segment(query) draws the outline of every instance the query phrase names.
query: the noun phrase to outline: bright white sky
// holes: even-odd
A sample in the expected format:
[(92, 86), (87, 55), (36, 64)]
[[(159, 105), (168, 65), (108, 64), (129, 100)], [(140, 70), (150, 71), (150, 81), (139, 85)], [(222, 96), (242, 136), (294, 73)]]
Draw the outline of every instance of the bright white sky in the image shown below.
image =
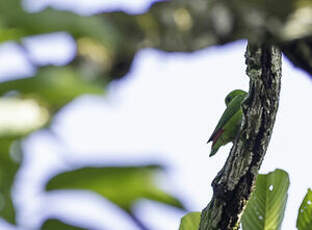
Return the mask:
[[(138, 53), (131, 71), (124, 80), (112, 84), (106, 97), (85, 96), (78, 99), (64, 108), (56, 118), (53, 128), (58, 138), (45, 132), (39, 132), (31, 136), (25, 144), (27, 150), (26, 163), (19, 176), (21, 182), (16, 185), (16, 198), (20, 208), (19, 223), (32, 227), (41, 221), (38, 217), (50, 214), (64, 216), (69, 220), (79, 219), (83, 222), (87, 221), (95, 228), (100, 229), (104, 226), (109, 226), (111, 230), (136, 229), (125, 216), (121, 216), (117, 208), (93, 195), (78, 193), (54, 194), (48, 197), (42, 195), (40, 187), (51, 173), (73, 165), (96, 164), (136, 164), (158, 162), (167, 166), (167, 178), (159, 177), (159, 183), (167, 190), (180, 197), (191, 211), (199, 211), (207, 204), (212, 194), (210, 183), (223, 165), (230, 149), (231, 145), (221, 148), (216, 156), (209, 158), (210, 145), (205, 144), (225, 108), (224, 97), (231, 90), (237, 88), (248, 90), (248, 78), (245, 74), (244, 55), (246, 42), (239, 42), (220, 48), (210, 48), (190, 54), (166, 53), (150, 49), (143, 50)], [(295, 69), (284, 59), (282, 88), (280, 106), (274, 131), (267, 154), (261, 168), (263, 174), (278, 168), (288, 171), (291, 182), (283, 229), (288, 230), (294, 229), (298, 209), (308, 187), (312, 187), (312, 181), (308, 179), (307, 172), (311, 164), (310, 136), (312, 111), (311, 103), (312, 93), (312, 81), (303, 73)], [(173, 230), (178, 228), (179, 220), (183, 213), (149, 201), (141, 201), (136, 210), (153, 230)]]

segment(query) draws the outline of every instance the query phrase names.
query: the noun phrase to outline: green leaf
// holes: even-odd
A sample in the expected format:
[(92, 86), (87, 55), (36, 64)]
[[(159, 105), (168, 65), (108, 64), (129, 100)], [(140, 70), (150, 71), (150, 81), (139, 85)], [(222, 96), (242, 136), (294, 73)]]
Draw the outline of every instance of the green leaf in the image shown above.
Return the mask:
[(14, 28), (9, 28), (4, 25), (0, 22), (0, 43), (3, 42), (8, 41), (17, 40), (24, 36), (24, 35), (21, 31)]
[(93, 191), (101, 195), (112, 202), (116, 204), (127, 212), (131, 212), (132, 205), (137, 201), (142, 198), (148, 199), (156, 201), (183, 209), (183, 206), (180, 201), (156, 186), (154, 177), (161, 168), (159, 166), (149, 165), (150, 166), (128, 167), (113, 167), (97, 168), (91, 167), (83, 168), (60, 174), (51, 179), (46, 186), (47, 190), (64, 189), (80, 189)]
[(11, 153), (16, 155), (16, 152), (20, 150), (18, 148), (17, 150), (18, 142), (14, 142), (14, 139), (5, 138), (1, 138), (0, 141), (0, 217), (11, 223), (15, 224), (15, 212), (11, 195), (11, 190), (14, 180), (15, 176), (20, 164), (20, 162), (12, 160)]
[(299, 230), (311, 230), (312, 228), (312, 193), (311, 189), (308, 189), (308, 191), (305, 197), (300, 206), (298, 213), (297, 221), (296, 225), (298, 229)]
[[(22, 99), (10, 97), (4, 97), (0, 99), (0, 112), (1, 116), (0, 123), (0, 138), (9, 137), (21, 137), (35, 130), (40, 128), (48, 122), (49, 118), (49, 114), (47, 110), (38, 104), (35, 100), (31, 99)], [(20, 115), (23, 114), (23, 116)]]
[(55, 219), (49, 219), (42, 225), (41, 230), (87, 230), (84, 228), (77, 227), (70, 225), (66, 224), (63, 222), (59, 220)]
[(279, 169), (274, 170), (276, 171), (264, 175), (260, 174), (256, 180), (256, 187), (254, 192), (253, 192), (245, 210), (242, 217), (242, 224), (243, 230), (280, 230), (284, 214), (287, 198), (287, 193), (289, 185), (289, 178), (287, 172)]
[(19, 93), (25, 97), (31, 97), (36, 99), (51, 110), (55, 111), (59, 109), (63, 106), (68, 103), (76, 97), (85, 94), (100, 94), (104, 92), (103, 86), (97, 82), (87, 80), (72, 68), (68, 67), (47, 67), (45, 68), (41, 68), (35, 77), (14, 80), (0, 83), (0, 95), (13, 91)]
[(190, 212), (181, 218), (181, 222), (180, 225), (179, 230), (198, 230), (199, 228), (201, 213), (199, 212)]
[(28, 36), (46, 33), (65, 31), (69, 33), (76, 38), (87, 37), (91, 37), (114, 49), (120, 40), (117, 36), (118, 34), (117, 30), (113, 28), (111, 24), (107, 21), (98, 16), (81, 16), (72, 12), (55, 10), (51, 8), (46, 9), (40, 12), (32, 13), (26, 12), (22, 7), (21, 0), (12, 0), (8, 1), (4, 0), (0, 0), (0, 23), (4, 29), (14, 29), (14, 31), (5, 36), (1, 37), (3, 42), (7, 39), (21, 39), (21, 36)]

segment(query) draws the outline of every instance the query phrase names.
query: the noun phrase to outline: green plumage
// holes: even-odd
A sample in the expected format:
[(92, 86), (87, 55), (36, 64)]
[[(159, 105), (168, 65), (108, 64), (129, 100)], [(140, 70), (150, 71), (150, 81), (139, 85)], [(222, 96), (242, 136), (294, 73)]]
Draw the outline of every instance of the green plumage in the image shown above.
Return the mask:
[(246, 91), (240, 90), (234, 90), (229, 93), (225, 99), (225, 104), (226, 102), (227, 107), (217, 125), (215, 129), (209, 139), (207, 143), (212, 141), (211, 151), (209, 156), (213, 156), (218, 150), (221, 146), (225, 145), (230, 142), (234, 141), (235, 138), (239, 130), (242, 118), (242, 113), (241, 104), (247, 95)]

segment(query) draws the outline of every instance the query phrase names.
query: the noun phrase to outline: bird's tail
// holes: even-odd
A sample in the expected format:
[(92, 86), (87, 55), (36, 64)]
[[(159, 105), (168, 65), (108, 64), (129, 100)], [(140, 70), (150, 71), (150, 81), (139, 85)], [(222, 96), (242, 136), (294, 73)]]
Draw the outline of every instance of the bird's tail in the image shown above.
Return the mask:
[(211, 151), (209, 155), (210, 158), (212, 156), (215, 155), (218, 150), (218, 148), (213, 148), (212, 146)]

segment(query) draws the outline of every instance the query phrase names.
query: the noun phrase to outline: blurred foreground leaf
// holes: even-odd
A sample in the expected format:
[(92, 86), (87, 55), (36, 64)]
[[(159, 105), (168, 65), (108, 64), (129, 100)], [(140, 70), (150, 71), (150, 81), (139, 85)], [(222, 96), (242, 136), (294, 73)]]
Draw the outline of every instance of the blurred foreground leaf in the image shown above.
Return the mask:
[(0, 176), (0, 217), (11, 223), (15, 224), (15, 212), (12, 200), (11, 193), (12, 186), (22, 158), (21, 148), (19, 139), (25, 136), (31, 132), (40, 128), (48, 122), (49, 118), (49, 113), (33, 99), (24, 99), (9, 97), (0, 98)]
[(0, 0), (0, 22), (3, 28), (14, 29), (15, 33), (10, 37), (20, 39), (17, 35), (19, 34), (24, 36), (28, 36), (53, 32), (66, 31), (76, 38), (83, 37), (91, 37), (100, 41), (104, 44), (112, 45), (110, 47), (115, 47), (117, 40), (115, 31), (110, 24), (98, 17), (94, 16), (81, 16), (72, 12), (55, 10), (56, 9), (49, 8), (39, 12), (32, 13), (25, 11), (22, 7), (22, 0), (12, 0), (8, 1), (4, 0)]
[(11, 194), (11, 190), (17, 170), (18, 170), (20, 162), (14, 161), (12, 158), (10, 153), (17, 154), (18, 148), (17, 150), (18, 143), (11, 139), (1, 138), (0, 141), (0, 198), (0, 217), (4, 218), (8, 222), (15, 224), (15, 212), (12, 200)]
[(10, 92), (15, 92), (23, 97), (28, 97), (38, 99), (38, 101), (49, 108), (50, 110), (55, 111), (59, 109), (63, 106), (68, 103), (76, 97), (85, 94), (100, 94), (104, 92), (103, 86), (97, 82), (87, 80), (72, 68), (68, 67), (48, 67), (40, 69), (36, 76), (34, 77), (14, 80), (0, 83), (0, 96)]
[(51, 179), (46, 186), (47, 190), (64, 189), (81, 189), (93, 191), (101, 195), (112, 202), (116, 204), (127, 212), (131, 212), (131, 208), (136, 201), (143, 198), (156, 201), (182, 209), (184, 208), (180, 201), (156, 186), (154, 179), (155, 174), (162, 169), (158, 166), (150, 165), (149, 166), (129, 167), (116, 167), (94, 168), (89, 167), (87, 168), (83, 168), (60, 174)]
[[(12, 41), (21, 42), (25, 37), (29, 37), (57, 32), (65, 32), (71, 35), (78, 43), (78, 56), (73, 65), (77, 65), (77, 62), (88, 69), (95, 67), (95, 71), (100, 71), (101, 75), (96, 76), (109, 82), (116, 77), (120, 78), (122, 76), (117, 76), (115, 72), (124, 68), (119, 65), (120, 61), (129, 58), (128, 50), (131, 50), (131, 57), (133, 57), (135, 48), (127, 42), (125, 43), (120, 33), (119, 28), (114, 25), (110, 21), (99, 16), (83, 16), (67, 11), (63, 11), (50, 8), (45, 9), (39, 12), (28, 12), (22, 8), (22, 0), (0, 0), (0, 42)], [(89, 50), (82, 44), (85, 39), (91, 40), (98, 45), (101, 49), (93, 50)], [(98, 53), (105, 54), (105, 56), (99, 56)], [(126, 53), (124, 58), (122, 53)], [(96, 56), (96, 60), (92, 59)]]
[(179, 230), (198, 230), (200, 222), (201, 213), (199, 212), (190, 212), (181, 218), (181, 222), (180, 225)]
[(21, 99), (9, 97), (0, 98), (0, 137), (20, 137), (25, 135), (41, 127), (48, 121), (49, 117), (48, 111), (39, 105), (35, 100), (29, 99)]
[(296, 225), (298, 229), (299, 230), (311, 230), (312, 228), (312, 193), (311, 189), (308, 189), (308, 191), (305, 197), (300, 206), (298, 213), (297, 221)]
[(245, 210), (242, 217), (242, 224), (243, 230), (277, 230), (281, 229), (282, 222), (286, 205), (287, 197), (287, 193), (289, 185), (289, 178), (287, 172), (279, 169), (274, 170), (276, 171), (266, 174), (258, 174), (256, 181), (256, 187), (254, 192), (253, 192)]
[(49, 219), (42, 225), (41, 230), (86, 230), (86, 229), (66, 224), (63, 222), (59, 220), (55, 219)]

